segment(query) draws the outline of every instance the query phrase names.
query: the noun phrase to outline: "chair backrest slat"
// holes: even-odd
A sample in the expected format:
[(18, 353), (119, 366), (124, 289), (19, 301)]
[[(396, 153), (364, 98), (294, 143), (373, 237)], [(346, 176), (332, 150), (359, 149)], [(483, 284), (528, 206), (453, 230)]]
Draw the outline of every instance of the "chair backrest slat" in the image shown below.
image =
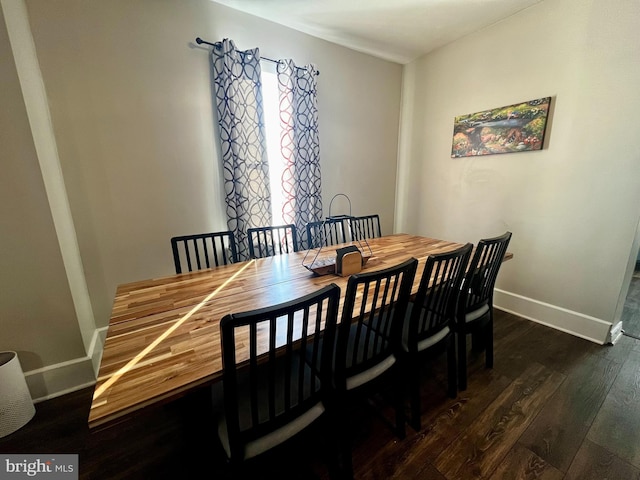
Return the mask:
[(455, 318), (455, 311), (461, 287), (472, 250), (472, 243), (467, 244), (452, 251), (428, 256), (425, 265), (418, 290), (414, 299), (406, 337), (408, 351), (416, 351), (418, 342), (437, 333), (445, 327), (451, 326)]
[(285, 224), (287, 225), (270, 226), (250, 228), (247, 231), (249, 254), (251, 258), (261, 258), (295, 252), (299, 249), (296, 226), (293, 224)]
[(183, 273), (183, 265), (186, 265), (187, 271), (200, 270), (206, 268), (210, 268), (237, 262), (238, 261), (237, 250), (234, 233), (230, 231), (215, 232), (171, 237), (171, 244), (175, 269), (177, 274)]
[(349, 238), (346, 233), (348, 229), (344, 227), (348, 217), (343, 218), (328, 218), (325, 220), (310, 222), (306, 223), (307, 248), (316, 248), (340, 244), (348, 242)]
[(371, 238), (377, 238), (382, 236), (379, 215), (377, 214), (350, 217), (350, 223), (351, 239), (355, 241)]
[(484, 239), (479, 241), (469, 266), (463, 285), (463, 300), (464, 304), (463, 308), (468, 311), (473, 310), (491, 302), (498, 273), (504, 259), (512, 235), (511, 231), (497, 237)]

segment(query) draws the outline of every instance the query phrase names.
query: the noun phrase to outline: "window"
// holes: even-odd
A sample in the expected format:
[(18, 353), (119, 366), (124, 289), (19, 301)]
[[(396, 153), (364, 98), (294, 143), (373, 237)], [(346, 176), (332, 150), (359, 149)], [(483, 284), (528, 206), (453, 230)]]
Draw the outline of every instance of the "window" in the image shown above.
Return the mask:
[(282, 213), (284, 198), (282, 188), (281, 180), (284, 167), (284, 161), (280, 149), (280, 128), (279, 105), (279, 97), (277, 75), (275, 71), (267, 71), (268, 69), (263, 67), (261, 76), (264, 113), (265, 129), (269, 169), (273, 225), (285, 224)]

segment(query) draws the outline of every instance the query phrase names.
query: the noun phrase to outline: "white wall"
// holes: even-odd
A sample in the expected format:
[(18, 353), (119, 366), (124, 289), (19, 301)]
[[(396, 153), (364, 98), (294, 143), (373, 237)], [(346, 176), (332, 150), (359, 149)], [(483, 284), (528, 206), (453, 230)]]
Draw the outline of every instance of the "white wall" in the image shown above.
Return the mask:
[[(505, 264), (498, 278), (496, 304), (528, 317), (602, 343), (615, 316), (640, 212), (640, 152), (636, 139), (640, 124), (640, 34), (640, 2), (633, 0), (600, 1), (594, 0), (547, 0), (510, 18), (438, 50), (405, 67), (396, 224), (396, 229), (437, 237), (471, 242), (509, 230), (514, 232), (510, 248), (515, 258)], [(554, 97), (544, 151), (451, 159), (453, 117), (546, 96)]]

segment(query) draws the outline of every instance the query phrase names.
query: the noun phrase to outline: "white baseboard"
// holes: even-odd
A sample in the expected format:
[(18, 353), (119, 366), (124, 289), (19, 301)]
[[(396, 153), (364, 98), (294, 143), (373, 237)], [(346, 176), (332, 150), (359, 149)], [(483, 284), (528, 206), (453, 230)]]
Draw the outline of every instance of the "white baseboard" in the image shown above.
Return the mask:
[(95, 378), (97, 378), (99, 370), (101, 358), (102, 358), (103, 348), (106, 337), (108, 327), (103, 327), (95, 331), (91, 345), (91, 349), (88, 355), (92, 361)]
[(608, 341), (612, 323), (593, 317), (505, 291), (498, 289), (494, 289), (494, 307), (556, 329), (602, 345)]
[(107, 328), (95, 329), (91, 343), (90, 350), (86, 356), (28, 371), (24, 373), (25, 379), (33, 400), (36, 403), (60, 396), (95, 384), (99, 364)]
[(95, 384), (95, 378), (92, 361), (88, 356), (44, 367), (36, 370), (25, 372), (25, 378), (33, 400), (36, 403), (63, 395), (91, 385)]
[(607, 339), (607, 343), (609, 343), (613, 345), (623, 336), (623, 327), (622, 320), (615, 325), (612, 326), (610, 331), (609, 336)]

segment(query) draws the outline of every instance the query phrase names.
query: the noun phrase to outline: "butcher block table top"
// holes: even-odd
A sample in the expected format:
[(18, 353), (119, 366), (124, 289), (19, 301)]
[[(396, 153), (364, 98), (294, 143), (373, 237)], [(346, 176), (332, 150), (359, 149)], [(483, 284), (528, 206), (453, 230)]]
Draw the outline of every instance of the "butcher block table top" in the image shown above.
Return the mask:
[[(306, 251), (247, 261), (194, 272), (124, 284), (117, 288), (89, 416), (90, 428), (110, 423), (150, 405), (179, 397), (197, 388), (220, 380), (222, 376), (221, 340), (219, 322), (227, 314), (270, 306), (306, 295), (332, 283), (339, 285), (343, 298), (348, 278), (331, 274), (318, 276), (303, 266)], [(363, 270), (368, 272), (394, 266), (412, 257), (417, 258), (419, 262), (412, 293), (416, 293), (427, 255), (453, 250), (463, 244), (406, 234), (396, 234), (367, 240), (372, 253)], [(336, 246), (322, 248), (321, 255), (335, 255)], [(305, 265), (314, 257), (308, 255)], [(513, 254), (507, 253), (505, 261)]]

